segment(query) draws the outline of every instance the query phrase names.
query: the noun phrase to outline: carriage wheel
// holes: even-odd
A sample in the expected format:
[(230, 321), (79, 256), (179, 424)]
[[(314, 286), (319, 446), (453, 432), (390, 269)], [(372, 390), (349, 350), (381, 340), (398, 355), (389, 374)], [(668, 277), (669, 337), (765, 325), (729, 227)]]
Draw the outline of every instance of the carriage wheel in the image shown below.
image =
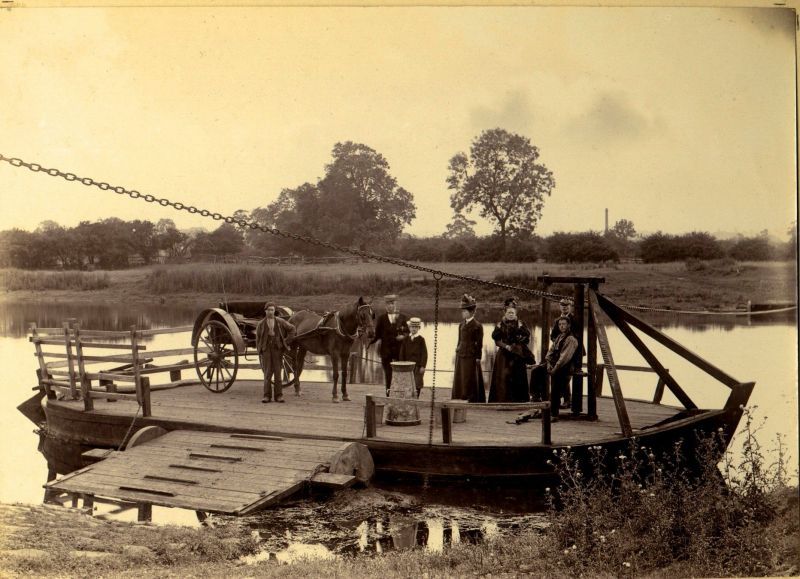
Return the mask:
[(194, 358), (196, 370), (201, 383), (211, 392), (220, 393), (229, 389), (235, 380), (238, 369), (238, 353), (234, 345), (233, 337), (227, 325), (217, 320), (209, 320), (201, 329), (194, 350)]
[(293, 385), (296, 374), (294, 367), (294, 358), (291, 352), (285, 353), (282, 357), (282, 370), (281, 374), (282, 384), (283, 387)]

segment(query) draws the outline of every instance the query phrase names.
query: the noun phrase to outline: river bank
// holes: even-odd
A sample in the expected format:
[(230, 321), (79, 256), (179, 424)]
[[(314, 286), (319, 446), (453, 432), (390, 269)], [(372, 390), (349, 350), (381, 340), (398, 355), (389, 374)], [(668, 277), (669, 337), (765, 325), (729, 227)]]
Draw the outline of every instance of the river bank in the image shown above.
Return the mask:
[[(305, 549), (307, 556), (288, 561), (269, 555), (258, 535), (248, 525), (246, 519), (229, 519), (223, 524), (209, 528), (193, 528), (130, 523), (92, 517), (77, 509), (47, 505), (0, 505), (0, 574), (4, 577), (39, 576), (79, 577), (275, 577), (290, 578), (321, 577), (381, 577), (387, 579), (414, 577), (508, 577), (529, 576), (574, 577), (579, 566), (594, 576), (637, 576), (635, 556), (624, 543), (615, 546), (613, 532), (603, 544), (608, 556), (621, 557), (617, 572), (612, 574), (604, 562), (591, 572), (591, 561), (581, 560), (586, 554), (574, 548), (562, 549), (558, 529), (521, 529), (514, 534), (476, 544), (464, 541), (436, 552), (419, 548), (377, 554), (373, 551), (351, 556), (333, 555), (323, 547)], [(783, 494), (781, 514), (765, 529), (772, 552), (764, 559), (771, 562), (760, 574), (771, 576), (793, 576), (800, 570), (797, 546), (797, 488)], [(659, 569), (647, 569), (647, 576), (658, 577), (706, 576), (707, 570), (696, 561), (674, 561)], [(751, 575), (723, 564), (727, 575)]]
[[(398, 293), (405, 308), (428, 308), (433, 304), (434, 282), (431, 275), (382, 263), (362, 263), (353, 265), (318, 264), (269, 266), (250, 266), (219, 264), (199, 264), (151, 266), (127, 270), (85, 273), (102, 277), (102, 289), (85, 289), (58, 282), (57, 277), (68, 272), (29, 272), (23, 283), (15, 283), (15, 270), (0, 271), (0, 301), (26, 303), (45, 302), (159, 304), (204, 307), (223, 299), (261, 300), (267, 297), (295, 308), (332, 309), (348, 303), (357, 295), (380, 297), (386, 293)], [(796, 303), (797, 273), (793, 262), (736, 262), (721, 260), (712, 262), (653, 264), (595, 264), (427, 263), (421, 265), (457, 274), (520, 287), (537, 288), (536, 277), (543, 275), (560, 276), (600, 276), (607, 280), (600, 290), (621, 304), (678, 310), (732, 310), (745, 308), (747, 303)], [(441, 287), (441, 306), (457, 307), (461, 293), (471, 292), (487, 307), (499, 305), (513, 290), (476, 284), (445, 278)], [(525, 307), (538, 308), (538, 298), (519, 295)], [(572, 293), (570, 286), (554, 285), (549, 291), (562, 294)]]

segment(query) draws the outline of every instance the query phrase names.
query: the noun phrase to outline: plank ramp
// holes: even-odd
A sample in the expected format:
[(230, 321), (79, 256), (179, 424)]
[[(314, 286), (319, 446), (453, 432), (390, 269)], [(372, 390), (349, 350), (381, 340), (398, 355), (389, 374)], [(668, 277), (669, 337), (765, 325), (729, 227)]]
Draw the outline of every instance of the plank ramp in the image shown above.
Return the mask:
[(47, 488), (62, 492), (97, 495), (125, 501), (235, 515), (245, 515), (274, 504), (312, 484), (341, 489), (356, 482), (356, 476), (327, 472), (332, 460), (353, 443), (244, 434), (175, 430), (121, 452), (95, 452), (100, 461), (47, 484)]

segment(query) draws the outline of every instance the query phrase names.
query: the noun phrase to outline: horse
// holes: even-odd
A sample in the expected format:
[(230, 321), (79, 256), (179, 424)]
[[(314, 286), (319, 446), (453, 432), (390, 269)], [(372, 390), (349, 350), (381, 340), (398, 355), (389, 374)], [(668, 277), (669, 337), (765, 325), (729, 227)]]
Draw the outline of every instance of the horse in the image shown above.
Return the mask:
[(295, 395), (300, 396), (300, 376), (302, 372), (307, 351), (320, 355), (330, 356), (333, 372), (332, 400), (337, 404), (339, 400), (337, 389), (340, 363), (342, 368), (342, 379), (341, 392), (343, 401), (350, 401), (347, 391), (347, 378), (349, 354), (354, 340), (364, 333), (369, 341), (375, 336), (374, 314), (370, 303), (359, 297), (356, 301), (337, 311), (331, 312), (323, 316), (308, 310), (302, 310), (293, 314), (288, 320), (296, 329), (296, 336), (291, 345), (295, 374), (294, 381)]

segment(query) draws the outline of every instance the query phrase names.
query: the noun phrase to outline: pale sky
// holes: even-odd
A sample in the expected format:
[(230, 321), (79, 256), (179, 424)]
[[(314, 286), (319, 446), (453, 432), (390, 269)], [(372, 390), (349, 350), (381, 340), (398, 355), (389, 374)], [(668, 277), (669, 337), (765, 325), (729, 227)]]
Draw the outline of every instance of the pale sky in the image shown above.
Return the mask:
[[(0, 10), (0, 36), (4, 56), (0, 76), (0, 153), (227, 214), (269, 204), (282, 189), (320, 178), (336, 141), (360, 141), (383, 154), (399, 184), (414, 194), (418, 217), (406, 231), (421, 236), (441, 234), (452, 215), (446, 183), (448, 160), (485, 129), (498, 127), (530, 137), (558, 183), (546, 202), (538, 233), (603, 228), (606, 206), (612, 222), (629, 218), (640, 232), (737, 231), (752, 235), (763, 229), (783, 238), (796, 213), (795, 19), (790, 9), (606, 8), (552, 7), (440, 8), (198, 8), (26, 9)], [(0, 164), (0, 230), (16, 227), (32, 230), (45, 219), (67, 225), (114, 216), (124, 219), (173, 219), (179, 227), (216, 227), (216, 222)]]

